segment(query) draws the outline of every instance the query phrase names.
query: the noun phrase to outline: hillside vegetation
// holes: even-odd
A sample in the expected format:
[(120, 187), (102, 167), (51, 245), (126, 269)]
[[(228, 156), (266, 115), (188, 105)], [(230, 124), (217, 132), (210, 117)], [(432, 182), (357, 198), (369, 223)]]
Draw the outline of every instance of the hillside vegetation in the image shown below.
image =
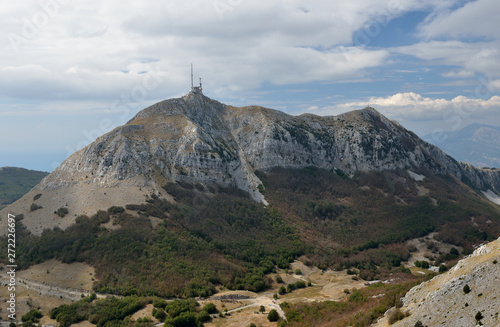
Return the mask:
[[(198, 296), (209, 296), (215, 292), (215, 285), (222, 285), (230, 289), (261, 291), (267, 288), (269, 283), (264, 275), (273, 271), (275, 266), (286, 267), (295, 258), (304, 253), (306, 247), (295, 234), (290, 226), (285, 225), (281, 217), (271, 208), (266, 208), (250, 199), (247, 194), (237, 190), (214, 189), (212, 193), (197, 190), (191, 185), (170, 184), (165, 187), (180, 201), (175, 205), (154, 196), (142, 205), (128, 205), (129, 213), (120, 207), (111, 207), (107, 212), (101, 211), (91, 217), (81, 216), (77, 218), (77, 223), (64, 231), (60, 229), (46, 230), (40, 237), (31, 235), (24, 230), (18, 229), (19, 258), (18, 265), (24, 268), (51, 258), (56, 258), (68, 263), (74, 261), (84, 261), (96, 267), (99, 281), (95, 286), (96, 291), (127, 295), (131, 294), (187, 297)], [(163, 219), (158, 227), (153, 228), (148, 216)], [(110, 221), (121, 228), (108, 230), (101, 225)], [(136, 211), (137, 215), (129, 214)]]
[[(351, 178), (339, 171), (332, 172), (315, 168), (299, 169), (279, 169), (258, 173), (264, 184), (261, 188), (271, 205), (265, 206), (254, 201), (244, 191), (200, 184), (174, 183), (166, 184), (164, 188), (175, 200), (174, 204), (153, 194), (144, 204), (130, 204), (125, 207), (112, 207), (91, 217), (79, 216), (74, 225), (64, 230), (59, 229), (47, 230), (40, 236), (32, 235), (18, 227), (18, 264), (21, 268), (53, 258), (66, 262), (83, 261), (95, 266), (98, 280), (93, 288), (98, 291), (127, 295), (150, 295), (187, 297), (212, 295), (220, 285), (228, 289), (262, 291), (269, 287), (271, 282), (266, 276), (277, 268), (287, 268), (290, 262), (302, 255), (321, 268), (350, 269), (361, 278), (371, 281), (410, 258), (411, 250), (403, 241), (437, 231), (440, 239), (463, 247), (468, 254), (474, 244), (497, 238), (500, 233), (500, 209), (484, 200), (454, 178), (429, 176), (419, 183), (409, 178), (406, 171), (359, 173)], [(115, 226), (109, 230), (105, 226)]]
[(0, 208), (13, 202), (20, 198), (42, 180), (49, 173), (44, 172), (12, 167), (2, 167), (0, 170)]

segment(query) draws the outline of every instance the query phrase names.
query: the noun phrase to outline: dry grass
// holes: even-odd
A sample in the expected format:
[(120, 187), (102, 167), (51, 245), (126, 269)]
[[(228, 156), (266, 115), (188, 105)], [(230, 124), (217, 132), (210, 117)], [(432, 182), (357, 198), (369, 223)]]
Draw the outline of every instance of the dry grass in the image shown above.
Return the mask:
[[(44, 315), (47, 315), (52, 308), (65, 304), (71, 304), (70, 300), (53, 296), (45, 296), (41, 295), (35, 291), (26, 289), (20, 284), (16, 284), (16, 309), (19, 319), (24, 314), (28, 312), (31, 308), (35, 308), (39, 307)], [(7, 316), (8, 312), (6, 311), (7, 303), (3, 301), (0, 301), (0, 309), (1, 307), (0, 315), (4, 320), (8, 320)], [(10, 293), (6, 287), (0, 287), (0, 299), (8, 299)], [(55, 321), (48, 319), (46, 316), (42, 322), (46, 322), (49, 324), (55, 325)]]
[[(94, 276), (94, 269), (87, 264), (81, 263), (64, 264), (56, 260), (50, 260), (41, 264), (35, 265), (26, 270), (18, 271), (16, 275), (19, 278), (32, 280), (37, 282), (71, 288), (91, 290)], [(17, 311), (19, 317), (27, 312), (32, 308), (40, 307), (42, 312), (47, 315), (52, 308), (65, 304), (71, 303), (73, 301), (57, 296), (41, 295), (38, 291), (26, 289), (23, 284), (18, 282), (16, 286), (16, 291)], [(0, 298), (6, 299), (10, 296), (7, 287), (0, 287)], [(0, 305), (2, 318), (7, 320), (6, 303), (1, 300)], [(42, 324), (49, 325), (55, 325), (55, 321), (45, 317), (42, 320)]]
[(248, 327), (253, 322), (256, 326), (267, 327), (276, 327), (276, 322), (272, 323), (267, 320), (267, 309), (265, 314), (257, 314), (253, 312), (258, 311), (258, 307), (255, 308), (250, 308), (244, 309), (240, 311), (232, 313), (231, 316), (223, 318), (215, 318), (212, 322), (203, 324), (206, 327)]
[(76, 263), (66, 264), (54, 259), (33, 266), (23, 271), (19, 271), (17, 275), (22, 278), (69, 288), (82, 289), (91, 291), (94, 280), (95, 273), (94, 268), (84, 263)]

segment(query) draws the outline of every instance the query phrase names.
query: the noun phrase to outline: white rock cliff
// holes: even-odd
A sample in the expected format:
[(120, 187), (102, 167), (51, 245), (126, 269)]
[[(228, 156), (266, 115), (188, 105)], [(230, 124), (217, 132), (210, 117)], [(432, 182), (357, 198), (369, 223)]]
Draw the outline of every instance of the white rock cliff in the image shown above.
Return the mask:
[[(371, 107), (335, 116), (322, 117), (309, 114), (293, 116), (274, 110), (256, 106), (236, 107), (223, 104), (198, 93), (191, 92), (183, 97), (160, 102), (141, 111), (125, 125), (102, 136), (85, 148), (73, 154), (22, 199), (4, 210), (8, 210), (35, 217), (24, 221), (28, 228), (38, 234), (43, 228), (57, 226), (65, 228), (72, 220), (62, 222), (57, 217), (47, 216), (61, 206), (67, 206), (72, 217), (81, 214), (92, 214), (97, 208), (104, 209), (110, 206), (142, 202), (151, 191), (169, 197), (160, 187), (171, 181), (183, 181), (237, 187), (246, 191), (257, 201), (267, 203), (264, 197), (259, 191), (260, 180), (255, 174), (255, 170), (268, 170), (275, 167), (300, 168), (310, 166), (339, 171), (349, 175), (359, 170), (406, 170), (453, 175), (478, 190), (492, 190), (498, 194), (500, 190), (500, 169), (480, 169), (456, 161), (434, 146), (424, 141), (395, 122), (389, 120)], [(36, 193), (44, 194), (40, 199), (43, 208), (31, 213), (28, 209)]]

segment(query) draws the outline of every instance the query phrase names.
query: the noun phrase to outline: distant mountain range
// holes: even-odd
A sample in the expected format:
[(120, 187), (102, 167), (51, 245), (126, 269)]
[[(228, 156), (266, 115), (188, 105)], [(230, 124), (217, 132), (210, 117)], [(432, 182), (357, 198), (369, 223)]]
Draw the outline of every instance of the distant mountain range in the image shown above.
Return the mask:
[(445, 152), (460, 161), (466, 162), (478, 167), (491, 167), (500, 168), (500, 127), (496, 127), (488, 125), (478, 124), (471, 124), (458, 131), (448, 132), (441, 134), (438, 141), (433, 135), (425, 135), (423, 139), (438, 146)]
[(13, 202), (20, 198), (29, 191), (50, 173), (14, 167), (0, 167), (0, 208)]

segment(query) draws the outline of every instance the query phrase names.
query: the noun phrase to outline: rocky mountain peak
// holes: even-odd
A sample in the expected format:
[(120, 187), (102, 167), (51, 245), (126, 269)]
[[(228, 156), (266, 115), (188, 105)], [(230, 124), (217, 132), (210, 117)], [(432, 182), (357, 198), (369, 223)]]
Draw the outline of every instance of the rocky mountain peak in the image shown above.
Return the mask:
[(358, 171), (409, 170), (425, 172), (432, 174), (450, 174), (480, 190), (500, 192), (500, 174), (498, 170), (482, 170), (459, 163), (434, 146), (424, 141), (398, 124), (389, 120), (373, 108), (369, 107), (336, 116), (322, 117), (310, 114), (291, 116), (279, 111), (256, 106), (234, 107), (223, 104), (200, 93), (191, 92), (183, 97), (162, 101), (142, 110), (126, 124), (100, 137), (90, 145), (72, 155), (35, 188), (40, 191), (84, 190), (89, 203), (106, 202), (96, 194), (122, 192), (124, 188), (130, 191), (130, 198), (144, 197), (152, 192), (169, 196), (160, 188), (169, 182), (182, 181), (206, 185), (213, 184), (229, 187), (236, 187), (248, 192), (254, 200), (265, 204), (266, 200), (261, 192), (261, 182), (254, 172), (258, 170), (266, 171), (276, 167), (291, 168), (301, 168), (312, 166), (351, 175)]
[[(124, 126), (120, 127), (101, 137), (92, 144), (71, 157), (39, 186), (43, 188), (52, 187), (70, 182), (86, 182), (112, 186), (120, 181), (138, 177), (145, 186), (155, 179), (153, 171), (170, 181), (184, 180), (190, 182), (213, 183), (238, 187), (250, 192), (256, 200), (265, 201), (257, 188), (261, 181), (254, 175), (255, 170), (267, 170), (275, 167), (302, 168), (310, 165), (330, 170), (341, 170), (350, 175), (358, 170), (424, 169), (439, 174), (451, 173), (461, 179), (465, 178), (480, 189), (490, 188), (499, 191), (498, 172), (485, 172), (460, 164), (433, 146), (421, 140), (414, 134), (388, 119), (372, 107), (368, 107), (333, 117), (323, 117), (312, 115), (291, 116), (274, 110), (255, 106), (239, 108), (228, 106), (199, 93), (190, 92), (183, 97), (162, 101), (141, 111)], [(83, 180), (77, 173), (84, 172), (86, 176)]]

